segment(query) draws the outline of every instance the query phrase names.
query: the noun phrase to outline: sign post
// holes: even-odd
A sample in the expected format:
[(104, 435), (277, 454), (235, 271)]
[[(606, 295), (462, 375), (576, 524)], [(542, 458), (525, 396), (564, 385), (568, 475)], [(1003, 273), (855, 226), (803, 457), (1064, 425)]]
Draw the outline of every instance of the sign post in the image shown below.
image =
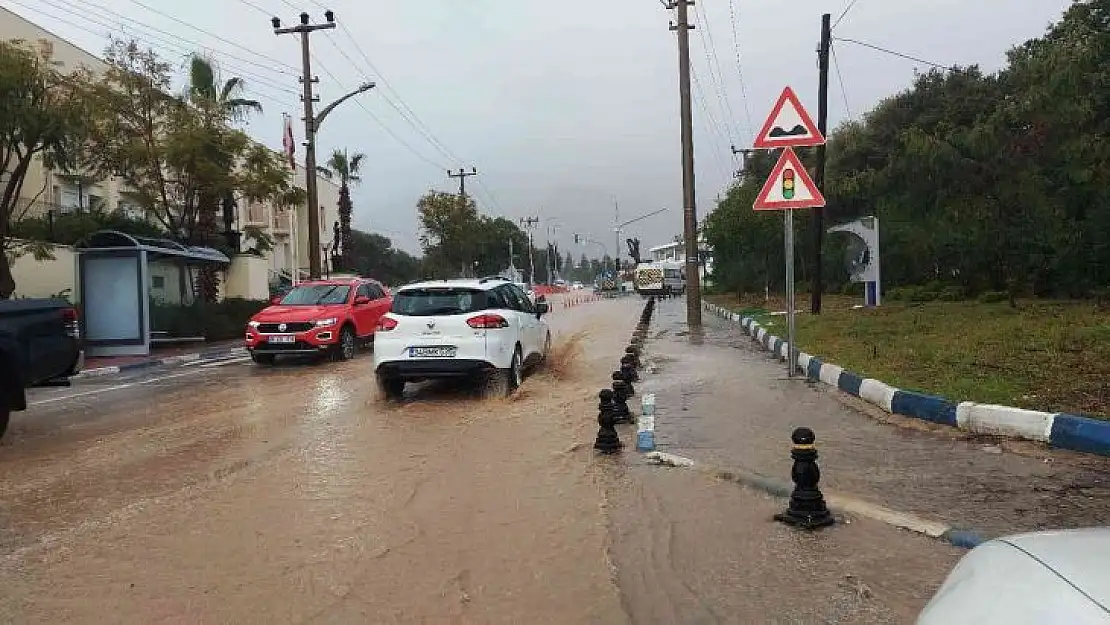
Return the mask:
[(794, 147), (824, 145), (825, 140), (791, 88), (785, 87), (753, 144), (756, 149), (783, 149), (782, 153), (752, 206), (755, 211), (772, 210), (784, 210), (784, 237), (786, 278), (787, 358), (788, 377), (795, 377), (797, 368), (797, 356), (795, 324), (795, 256), (793, 211), (797, 209), (823, 207), (826, 203), (823, 195), (794, 151)]

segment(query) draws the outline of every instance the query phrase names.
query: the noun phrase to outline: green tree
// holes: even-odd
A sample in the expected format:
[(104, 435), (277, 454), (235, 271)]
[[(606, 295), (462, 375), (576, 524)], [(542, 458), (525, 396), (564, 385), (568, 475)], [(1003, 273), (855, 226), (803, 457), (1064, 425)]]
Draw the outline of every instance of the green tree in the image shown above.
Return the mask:
[(421, 260), (404, 251), (393, 248), (391, 239), (379, 234), (353, 230), (352, 237), (355, 241), (353, 257), (354, 268), (360, 275), (374, 278), (387, 285), (399, 286), (421, 278), (422, 266)]
[[(26, 252), (47, 259), (50, 252), (44, 247), (14, 242), (11, 237), (13, 229), (24, 216), (30, 203), (23, 196), (23, 186), (32, 164), (38, 159), (46, 168), (64, 172), (77, 171), (95, 107), (90, 74), (83, 70), (65, 73), (46, 55), (32, 51), (20, 41), (0, 42), (0, 173), (0, 262), (0, 299), (10, 298), (16, 287), (11, 270), (11, 263)], [(37, 199), (45, 189), (35, 189), (33, 199)]]
[(349, 155), (347, 150), (335, 150), (324, 167), (317, 168), (328, 178), (338, 176), (340, 180), (340, 195), (338, 207), (340, 230), (340, 248), (342, 253), (339, 259), (342, 270), (352, 268), (354, 241), (351, 228), (353, 205), (350, 195), (350, 183), (359, 183), (362, 179), (359, 175), (361, 164), (365, 157), (363, 153)]
[[(262, 112), (262, 105), (257, 101), (241, 97), (246, 85), (242, 78), (233, 77), (221, 83), (213, 60), (195, 53), (190, 59), (189, 80), (186, 90), (186, 100), (198, 114), (206, 160), (224, 171), (200, 181), (198, 198), (196, 227), (190, 234), (191, 242), (212, 246), (217, 234), (217, 214), (223, 209), (226, 230), (230, 230), (234, 205), (234, 182), (225, 174), (231, 174), (236, 167), (236, 151), (227, 143), (226, 134), (235, 132), (229, 126), (230, 122), (244, 120), (251, 112)], [(204, 265), (198, 275), (198, 294), (203, 301), (214, 302), (218, 298), (219, 276), (214, 265)]]
[(472, 198), (466, 198), (466, 202), (461, 202), (458, 195), (439, 191), (430, 191), (417, 202), (417, 210), (422, 229), (420, 239), (428, 268), (440, 275), (465, 275), (473, 272), (473, 264), (477, 258), (480, 224), (477, 207)]
[[(231, 124), (256, 107), (237, 95), (243, 84), (238, 78), (219, 84), (210, 65), (196, 57), (191, 64), (190, 84), (185, 97), (176, 97), (169, 92), (172, 81), (171, 68), (152, 51), (139, 48), (138, 43), (113, 40), (106, 53), (108, 68), (96, 94), (103, 113), (90, 140), (90, 164), (102, 176), (114, 175), (121, 179), (133, 197), (174, 237), (193, 244), (216, 245), (216, 214), (237, 191), (255, 199), (288, 202), (292, 197), (287, 173), (278, 168), (276, 155), (267, 153)], [(214, 272), (203, 272), (196, 295), (205, 301), (214, 301), (219, 291)]]

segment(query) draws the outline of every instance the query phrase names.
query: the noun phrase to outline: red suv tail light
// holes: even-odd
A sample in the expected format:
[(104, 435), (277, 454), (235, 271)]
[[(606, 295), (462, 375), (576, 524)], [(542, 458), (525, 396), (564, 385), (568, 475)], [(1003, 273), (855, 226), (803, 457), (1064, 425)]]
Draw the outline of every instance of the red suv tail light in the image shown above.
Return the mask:
[(381, 317), (378, 322), (376, 327), (376, 331), (391, 331), (397, 327), (398, 323), (395, 319), (387, 317)]
[(466, 323), (471, 327), (477, 329), (492, 329), (509, 327), (507, 320), (502, 316), (495, 314), (483, 314), (467, 319)]

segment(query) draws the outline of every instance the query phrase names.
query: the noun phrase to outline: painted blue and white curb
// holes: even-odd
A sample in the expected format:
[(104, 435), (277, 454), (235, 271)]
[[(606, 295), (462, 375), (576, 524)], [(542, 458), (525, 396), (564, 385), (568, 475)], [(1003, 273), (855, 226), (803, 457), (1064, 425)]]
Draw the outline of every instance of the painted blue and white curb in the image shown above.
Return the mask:
[(653, 394), (647, 394), (642, 397), (641, 402), (642, 413), (637, 424), (637, 450), (643, 452), (650, 452), (655, 450), (655, 408), (656, 396)]
[[(825, 500), (834, 512), (872, 519), (896, 527), (941, 540), (957, 547), (972, 549), (986, 540), (982, 535), (973, 531), (957, 528), (945, 522), (920, 517), (914, 514), (895, 510), (840, 493), (825, 492)], [(737, 469), (716, 467), (678, 455), (657, 451), (645, 455), (648, 461), (662, 466), (692, 469), (719, 479), (734, 482), (778, 497), (789, 498), (794, 486), (788, 481)]]
[(247, 350), (242, 347), (231, 348), (194, 353), (170, 357), (142, 361), (116, 366), (101, 367), (82, 371), (76, 375), (71, 376), (70, 380), (76, 380), (108, 376), (136, 370), (164, 366), (173, 366), (204, 362), (220, 361), (245, 355)]
[[(804, 352), (798, 352), (796, 365), (809, 379), (822, 382), (877, 406), (888, 413), (924, 420), (978, 434), (998, 435), (1041, 442), (1056, 448), (1095, 454), (1110, 457), (1110, 422), (1080, 415), (1027, 410), (1014, 407), (968, 402), (957, 402), (923, 393), (895, 388), (877, 380), (866, 378)], [(710, 303), (702, 302), (705, 309), (718, 316), (738, 324), (763, 347), (785, 361), (790, 349), (783, 339), (772, 335), (756, 321)]]

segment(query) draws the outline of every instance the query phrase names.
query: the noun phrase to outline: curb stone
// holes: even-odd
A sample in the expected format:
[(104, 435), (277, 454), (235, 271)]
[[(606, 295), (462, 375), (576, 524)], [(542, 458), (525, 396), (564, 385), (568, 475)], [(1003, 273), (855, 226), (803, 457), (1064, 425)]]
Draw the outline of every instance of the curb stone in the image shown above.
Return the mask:
[(101, 367), (82, 371), (76, 375), (71, 376), (70, 380), (76, 380), (114, 375), (124, 372), (156, 367), (179, 365), (204, 360), (222, 360), (245, 354), (246, 350), (242, 347), (236, 347), (217, 350), (213, 350), (143, 361), (116, 366)]
[[(819, 381), (875, 405), (888, 413), (915, 418), (977, 434), (998, 435), (1042, 442), (1052, 447), (1110, 457), (1110, 422), (1081, 415), (1035, 411), (1006, 406), (968, 402), (955, 402), (942, 397), (895, 388), (877, 380), (866, 378), (800, 351), (795, 366), (811, 380)], [(784, 361), (789, 348), (752, 318), (745, 317), (709, 302), (703, 302), (703, 307), (713, 314), (737, 324), (758, 343)]]
[[(923, 518), (916, 515), (894, 510), (843, 494), (825, 492), (825, 498), (830, 509), (841, 513), (872, 519), (888, 525), (938, 539), (958, 548), (971, 549), (986, 541), (979, 533), (954, 527), (946, 523)], [(732, 482), (761, 491), (779, 498), (788, 498), (794, 488), (791, 482), (737, 469), (726, 469), (703, 464), (682, 456), (656, 451), (644, 455), (648, 461), (661, 466), (692, 469), (715, 478)]]

